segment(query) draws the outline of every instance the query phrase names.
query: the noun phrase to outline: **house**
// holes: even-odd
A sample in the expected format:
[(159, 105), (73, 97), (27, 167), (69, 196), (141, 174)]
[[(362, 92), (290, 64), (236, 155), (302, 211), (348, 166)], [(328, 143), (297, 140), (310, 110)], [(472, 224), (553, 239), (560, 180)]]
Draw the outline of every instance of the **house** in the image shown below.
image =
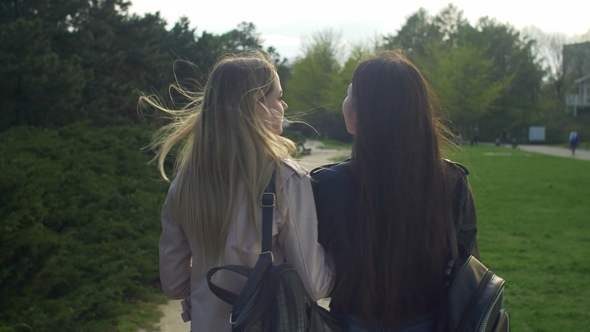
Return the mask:
[(569, 90), (570, 94), (566, 94), (566, 109), (571, 106), (573, 109), (574, 116), (576, 116), (578, 107), (590, 107), (590, 42), (586, 42), (584, 43), (572, 44), (563, 46), (563, 61), (564, 77), (567, 83), (573, 81), (573, 84)]

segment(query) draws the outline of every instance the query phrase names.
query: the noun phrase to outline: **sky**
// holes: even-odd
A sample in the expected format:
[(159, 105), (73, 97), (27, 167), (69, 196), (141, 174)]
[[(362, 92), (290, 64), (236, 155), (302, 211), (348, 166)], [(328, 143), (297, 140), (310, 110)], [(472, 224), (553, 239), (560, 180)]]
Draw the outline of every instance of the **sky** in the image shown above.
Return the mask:
[[(287, 2), (262, 0), (253, 1), (237, 0), (210, 0), (206, 1), (184, 0), (131, 0), (132, 4), (129, 12), (139, 14), (160, 12), (161, 16), (167, 20), (169, 29), (183, 15), (188, 17), (198, 37), (205, 31), (216, 34), (221, 34), (236, 28), (238, 23), (244, 21), (254, 23), (264, 42), (265, 47), (274, 46), (281, 55), (292, 60), (299, 55), (301, 42), (309, 39), (312, 34), (329, 28), (340, 34), (345, 45), (362, 44), (375, 39), (376, 35), (396, 34), (410, 16), (421, 7), (426, 9), (430, 15), (435, 15), (451, 2), (442, 0), (411, 1), (365, 0), (342, 1), (328, 0), (292, 0)], [(502, 23), (508, 23), (518, 29), (533, 25), (548, 33), (559, 32), (569, 36), (580, 35), (590, 31), (590, 0), (533, 1), (529, 0), (495, 0), (491, 1), (469, 0), (454, 0), (453, 4), (464, 12), (464, 17), (473, 25), (478, 19), (485, 16), (495, 19)]]

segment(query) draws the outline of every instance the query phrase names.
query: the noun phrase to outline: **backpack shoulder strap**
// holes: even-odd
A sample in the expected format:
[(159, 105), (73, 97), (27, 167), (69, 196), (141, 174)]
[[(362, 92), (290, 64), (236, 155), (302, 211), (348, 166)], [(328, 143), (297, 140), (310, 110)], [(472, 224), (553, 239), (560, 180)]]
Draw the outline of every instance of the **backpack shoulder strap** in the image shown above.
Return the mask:
[(269, 183), (262, 195), (261, 200), (261, 205), (263, 210), (262, 215), (262, 226), (261, 230), (262, 238), (262, 253), (270, 252), (272, 248), (272, 229), (273, 215), (275, 207), (276, 201), (275, 174), (273, 173)]
[(459, 259), (456, 235), (457, 237), (457, 229), (454, 225), (460, 226), (464, 217), (464, 213), (462, 208), (467, 200), (468, 190), (466, 183), (466, 177), (469, 173), (466, 167), (461, 164), (445, 159), (445, 160), (450, 166), (451, 172), (456, 172), (456, 181), (452, 192), (453, 202), (453, 207), (457, 213), (454, 219), (452, 211), (447, 219), (447, 243), (449, 246), (451, 252), (451, 256), (453, 260)]

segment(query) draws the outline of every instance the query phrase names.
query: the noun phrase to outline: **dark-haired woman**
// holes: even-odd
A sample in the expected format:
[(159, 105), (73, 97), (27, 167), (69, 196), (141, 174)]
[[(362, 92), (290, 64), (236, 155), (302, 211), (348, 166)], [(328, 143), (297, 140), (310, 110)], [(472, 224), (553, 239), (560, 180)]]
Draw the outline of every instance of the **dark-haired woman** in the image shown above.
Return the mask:
[[(336, 265), (335, 285), (331, 295), (331, 310), (347, 322), (351, 331), (430, 331), (435, 327), (437, 309), (441, 303), (444, 291), (443, 269), (449, 255), (446, 237), (446, 222), (450, 217), (455, 222), (460, 257), (471, 254), (479, 258), (476, 239), (476, 217), (472, 194), (468, 186), (465, 167), (442, 159), (440, 148), (445, 130), (438, 118), (435, 98), (419, 70), (400, 52), (387, 52), (359, 63), (342, 106), (347, 130), (355, 136), (351, 159), (339, 164), (326, 166), (312, 172), (312, 183), (318, 214), (320, 243), (333, 254)], [(455, 197), (455, 191), (460, 180), (468, 189), (467, 199), (459, 202)]]

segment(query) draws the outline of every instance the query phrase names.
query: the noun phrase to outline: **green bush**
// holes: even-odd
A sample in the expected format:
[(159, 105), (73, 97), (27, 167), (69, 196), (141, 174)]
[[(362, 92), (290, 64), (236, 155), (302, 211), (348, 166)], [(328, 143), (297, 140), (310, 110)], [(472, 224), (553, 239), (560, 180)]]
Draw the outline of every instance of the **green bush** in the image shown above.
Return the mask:
[(139, 150), (148, 143), (152, 131), (145, 126), (94, 128), (79, 124), (56, 129), (44, 129), (17, 127), (0, 134), (0, 291), (2, 298), (0, 305), (0, 331), (112, 331), (121, 316), (132, 313), (138, 303), (152, 299), (159, 291), (157, 245), (160, 228), (159, 215), (168, 186), (147, 163), (151, 157), (150, 153)]

